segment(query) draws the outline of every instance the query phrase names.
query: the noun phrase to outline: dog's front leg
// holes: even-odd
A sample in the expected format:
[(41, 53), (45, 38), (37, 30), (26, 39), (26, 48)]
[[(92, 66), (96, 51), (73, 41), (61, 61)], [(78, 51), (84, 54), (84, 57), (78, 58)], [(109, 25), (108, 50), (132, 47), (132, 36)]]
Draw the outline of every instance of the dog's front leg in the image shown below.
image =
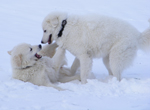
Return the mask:
[(83, 84), (87, 83), (87, 80), (90, 75), (92, 67), (92, 58), (87, 54), (83, 54), (79, 57), (80, 61), (80, 73), (81, 83)]
[(56, 52), (53, 58), (53, 66), (56, 71), (57, 72), (58, 72), (60, 68), (63, 64), (65, 59), (65, 49), (63, 49), (60, 47), (59, 47)]

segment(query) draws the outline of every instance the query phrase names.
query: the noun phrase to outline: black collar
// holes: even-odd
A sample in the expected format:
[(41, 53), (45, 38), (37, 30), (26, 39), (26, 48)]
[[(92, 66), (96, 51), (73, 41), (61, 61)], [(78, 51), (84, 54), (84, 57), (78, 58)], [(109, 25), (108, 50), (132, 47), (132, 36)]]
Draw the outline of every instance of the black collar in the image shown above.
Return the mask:
[(61, 28), (58, 34), (58, 37), (61, 37), (63, 33), (63, 31), (67, 23), (67, 20), (63, 20), (61, 26)]

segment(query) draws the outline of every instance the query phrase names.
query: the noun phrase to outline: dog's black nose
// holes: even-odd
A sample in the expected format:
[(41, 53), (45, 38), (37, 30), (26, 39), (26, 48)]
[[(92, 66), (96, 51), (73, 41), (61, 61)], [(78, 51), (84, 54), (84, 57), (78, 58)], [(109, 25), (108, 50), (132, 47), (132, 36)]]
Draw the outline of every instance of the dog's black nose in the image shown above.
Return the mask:
[(40, 50), (42, 47), (42, 45), (39, 45)]
[(45, 42), (41, 41), (42, 44)]

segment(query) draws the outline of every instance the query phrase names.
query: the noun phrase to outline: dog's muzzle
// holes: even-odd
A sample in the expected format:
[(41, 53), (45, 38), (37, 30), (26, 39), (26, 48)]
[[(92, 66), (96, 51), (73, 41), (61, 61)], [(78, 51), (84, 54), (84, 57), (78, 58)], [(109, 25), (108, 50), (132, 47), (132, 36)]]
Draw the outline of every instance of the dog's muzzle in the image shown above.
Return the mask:
[(36, 53), (35, 56), (38, 60), (39, 59), (43, 57), (42, 56)]
[(39, 44), (38, 46), (41, 50), (42, 49), (42, 45)]
[(48, 42), (48, 44), (51, 44), (52, 42), (51, 37), (52, 39), (52, 34), (50, 34), (48, 40), (49, 41), (44, 42), (42, 39), (41, 43), (44, 44)]

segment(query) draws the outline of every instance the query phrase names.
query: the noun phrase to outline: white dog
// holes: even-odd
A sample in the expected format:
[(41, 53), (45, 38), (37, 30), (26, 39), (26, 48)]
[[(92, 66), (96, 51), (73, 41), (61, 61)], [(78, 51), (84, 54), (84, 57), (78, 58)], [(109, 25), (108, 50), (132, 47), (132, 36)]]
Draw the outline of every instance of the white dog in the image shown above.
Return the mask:
[[(59, 87), (58, 87), (52, 83), (60, 82), (64, 82), (62, 83), (76, 79), (80, 79), (79, 78), (78, 76), (68, 76), (65, 74), (71, 74), (69, 70), (61, 66), (63, 66), (65, 62), (65, 51), (58, 53), (59, 55), (60, 53), (61, 57), (59, 60), (60, 64), (56, 66), (59, 67), (56, 69), (55, 65), (56, 57), (57, 59), (57, 54), (53, 55), (55, 52), (55, 48), (56, 50), (57, 46), (58, 45), (54, 44), (47, 46), (46, 45), (42, 51), (41, 50), (41, 45), (38, 45), (32, 46), (29, 44), (24, 43), (19, 45), (18, 45), (15, 47), (10, 51), (7, 52), (11, 55), (11, 62), (13, 74), (13, 78), (21, 80), (26, 82), (30, 82), (36, 85), (42, 86), (46, 86), (53, 87), (59, 90), (63, 90)], [(49, 57), (39, 55), (39, 50), (41, 55), (49, 55)], [(60, 70), (56, 72), (57, 69)], [(52, 58), (48, 58), (50, 57), (54, 57)], [(49, 50), (49, 52), (46, 51)]]
[(143, 49), (150, 48), (150, 29), (148, 29), (142, 33), (141, 34), (138, 30), (128, 23), (122, 20), (110, 17), (105, 16), (91, 15), (78, 16), (76, 15), (69, 16), (65, 13), (58, 12), (54, 12), (45, 17), (45, 18), (42, 24), (43, 28), (43, 37), (41, 42), (43, 43), (47, 43), (48, 41), (49, 45), (54, 39), (58, 45), (59, 45), (60, 50), (64, 50), (66, 49), (71, 52), (71, 53), (77, 57), (73, 65), (75, 65), (72, 71), (75, 71), (78, 67), (80, 63), (80, 65), (81, 75), (80, 73), (81, 81), (82, 83), (86, 83), (91, 70), (92, 64), (92, 58), (98, 58), (102, 57), (105, 65), (110, 75), (112, 75), (116, 76), (118, 80), (121, 80), (121, 74), (123, 70), (130, 66), (135, 56), (138, 49)]

